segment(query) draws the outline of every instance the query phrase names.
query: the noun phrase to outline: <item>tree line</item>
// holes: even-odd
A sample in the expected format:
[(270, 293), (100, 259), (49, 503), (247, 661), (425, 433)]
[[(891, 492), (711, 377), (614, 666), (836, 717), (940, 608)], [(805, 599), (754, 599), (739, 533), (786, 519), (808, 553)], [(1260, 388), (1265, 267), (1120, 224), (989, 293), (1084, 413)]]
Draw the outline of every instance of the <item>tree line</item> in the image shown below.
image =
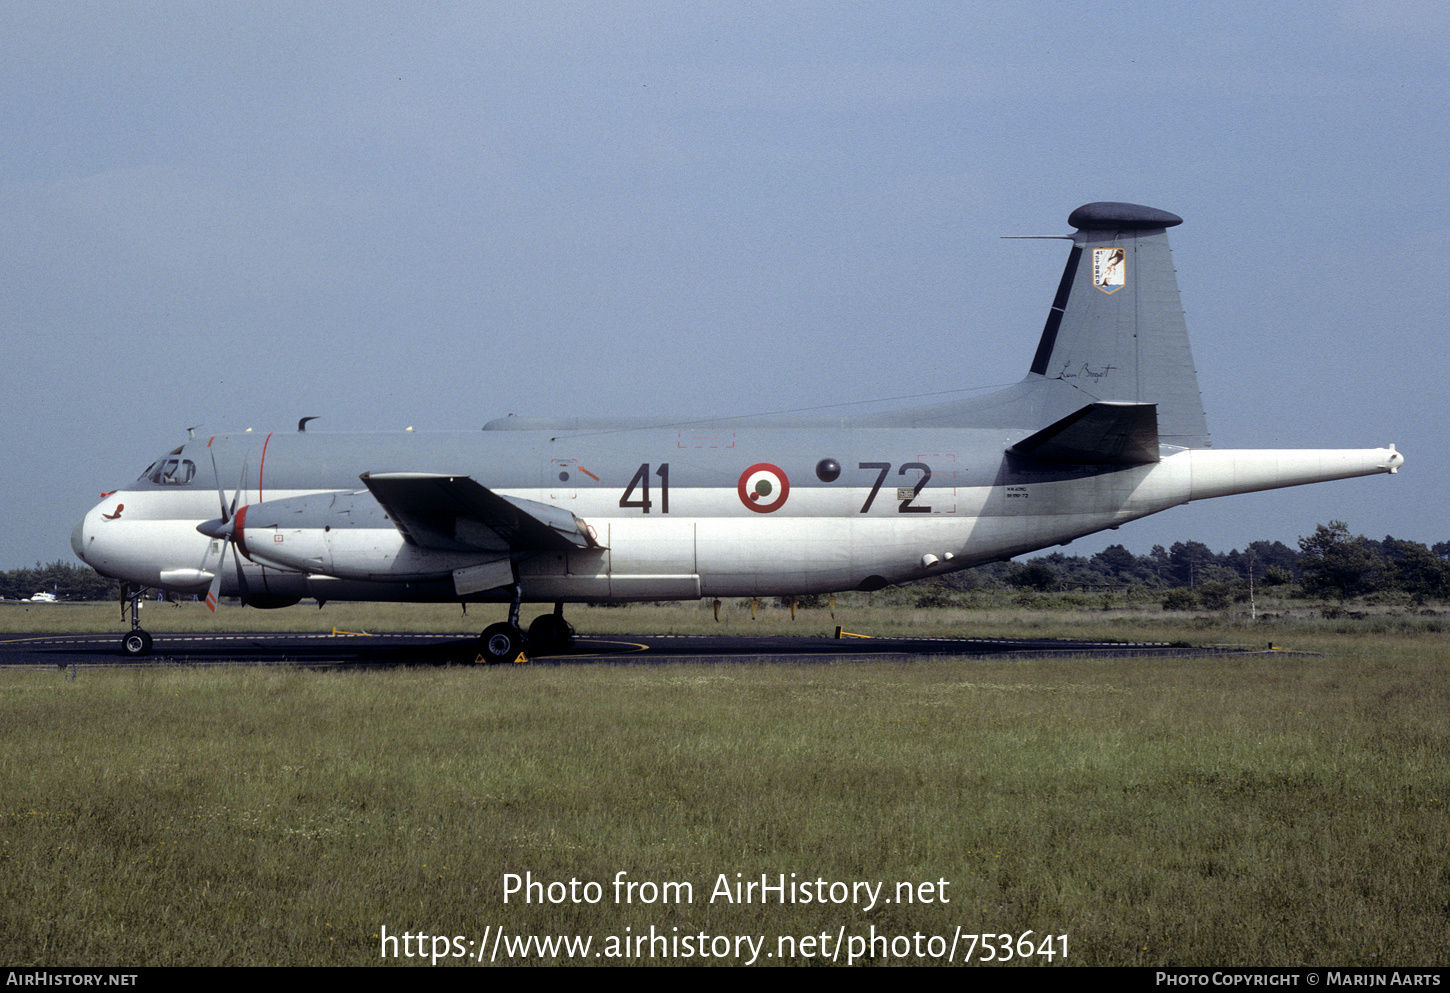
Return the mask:
[(1147, 555), (1135, 555), (1119, 544), (1091, 556), (1069, 556), (1056, 552), (1021, 562), (999, 563), (974, 570), (978, 579), (1041, 592), (1076, 589), (1133, 587), (1188, 591), (1174, 599), (1178, 606), (1221, 606), (1245, 593), (1250, 584), (1305, 596), (1344, 599), (1380, 593), (1404, 595), (1414, 599), (1450, 599), (1450, 540), (1428, 545), (1387, 536), (1380, 541), (1353, 534), (1343, 521), (1317, 525), (1313, 534), (1299, 538), (1297, 551), (1281, 542), (1255, 541), (1243, 549), (1219, 554), (1197, 541), (1177, 542), (1167, 549), (1156, 544)]
[(115, 600), (119, 594), (119, 586), (116, 580), (103, 577), (87, 566), (71, 564), (63, 560), (57, 560), (47, 565), (37, 562), (34, 567), (16, 569), (0, 572), (0, 597), (10, 600), (27, 598), (38, 592), (53, 593), (61, 600)]

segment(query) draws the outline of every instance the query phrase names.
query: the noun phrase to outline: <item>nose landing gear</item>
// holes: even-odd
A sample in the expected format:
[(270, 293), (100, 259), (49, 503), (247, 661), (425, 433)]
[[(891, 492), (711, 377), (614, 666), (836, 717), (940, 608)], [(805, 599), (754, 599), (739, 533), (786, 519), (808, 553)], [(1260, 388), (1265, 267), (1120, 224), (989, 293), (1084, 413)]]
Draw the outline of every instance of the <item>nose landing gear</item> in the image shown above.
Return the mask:
[(151, 653), (153, 641), (152, 636), (140, 627), (139, 616), (139, 600), (149, 592), (149, 588), (141, 587), (133, 591), (129, 583), (123, 582), (120, 589), (121, 616), (125, 620), (127, 600), (129, 601), (131, 629), (123, 638), (121, 647), (124, 655), (131, 657), (140, 657)]
[(151, 635), (138, 627), (123, 637), (122, 646), (123, 653), (128, 656), (135, 657), (143, 656), (150, 653), (153, 641)]

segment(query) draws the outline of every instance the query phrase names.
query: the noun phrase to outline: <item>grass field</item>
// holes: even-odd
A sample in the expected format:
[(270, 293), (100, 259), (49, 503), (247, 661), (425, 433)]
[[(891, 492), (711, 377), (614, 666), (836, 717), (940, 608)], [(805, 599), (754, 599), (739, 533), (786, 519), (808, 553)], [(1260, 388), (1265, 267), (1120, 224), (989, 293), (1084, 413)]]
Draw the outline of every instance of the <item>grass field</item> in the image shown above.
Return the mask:
[[(402, 962), (422, 931), (448, 955), (498, 934), (591, 937), (586, 962), (652, 961), (619, 941), (651, 933), (719, 951), (718, 936), (764, 937), (758, 961), (809, 961), (810, 946), (777, 944), (783, 936), (886, 937), (864, 953), (876, 963), (927, 963), (960, 932), (1051, 937), (1056, 964), (1447, 964), (1450, 864), (1444, 855), (1450, 792), (1450, 644), (1434, 617), (1284, 618), (1268, 622), (1104, 612), (904, 611), (858, 606), (827, 613), (731, 610), (728, 629), (815, 633), (832, 623), (935, 634), (934, 624), (973, 633), (1280, 644), (1314, 654), (1267, 653), (1236, 658), (868, 661), (831, 665), (405, 667), (347, 673), (239, 667), (0, 672), (0, 959), (13, 964), (369, 964), (379, 962), (384, 928)], [(738, 880), (869, 881), (891, 903), (730, 903), (710, 893)], [(715, 627), (707, 606), (570, 611), (581, 630), (655, 632), (662, 623)], [(286, 620), (396, 630), (374, 607), (225, 613), (255, 629)], [(598, 903), (503, 900), (507, 874), (602, 885)], [(692, 903), (636, 889), (634, 902), (618, 902), (611, 882), (623, 871), (627, 881), (692, 884)], [(493, 616), (455, 608), (412, 617), (424, 629), (476, 631)], [(144, 616), (151, 630), (216, 620), (165, 606)], [(500, 961), (569, 961), (531, 948)], [(897, 902), (897, 883), (924, 884), (915, 903)], [(656, 962), (682, 961), (681, 946), (655, 945)], [(100, 627), (122, 631), (112, 604)]]
[[(596, 634), (738, 634), (793, 636), (831, 636), (837, 626), (874, 636), (1047, 637), (1091, 640), (1221, 642), (1265, 646), (1276, 638), (1371, 633), (1450, 633), (1450, 608), (1348, 607), (1306, 601), (1268, 601), (1251, 620), (1245, 604), (1227, 612), (1171, 612), (1125, 605), (1091, 608), (1017, 604), (1010, 592), (982, 595), (976, 607), (916, 607), (893, 601), (892, 590), (877, 594), (843, 594), (835, 607), (790, 610), (771, 601), (732, 600), (724, 602), (717, 622), (710, 600), (602, 608), (570, 604), (565, 613), (581, 632)], [(322, 610), (304, 604), (281, 610), (262, 611), (225, 604), (213, 615), (202, 603), (150, 603), (141, 611), (141, 625), (151, 632), (260, 631), (406, 631), (475, 633), (507, 616), (504, 604), (472, 605), (465, 614), (457, 605), (329, 603)], [(0, 634), (18, 632), (114, 631), (118, 637), (129, 627), (114, 603), (23, 604), (12, 601), (0, 603)], [(546, 605), (525, 605), (522, 615), (524, 627), (537, 614), (552, 609)], [(1052, 596), (1026, 598), (1048, 605)]]

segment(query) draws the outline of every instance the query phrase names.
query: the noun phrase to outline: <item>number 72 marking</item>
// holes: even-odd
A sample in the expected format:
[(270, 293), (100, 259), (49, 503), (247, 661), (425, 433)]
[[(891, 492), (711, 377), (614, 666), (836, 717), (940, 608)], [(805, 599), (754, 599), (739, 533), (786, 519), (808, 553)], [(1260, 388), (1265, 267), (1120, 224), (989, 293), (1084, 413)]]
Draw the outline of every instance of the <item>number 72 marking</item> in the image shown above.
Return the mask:
[[(930, 481), (932, 474), (930, 467), (922, 462), (910, 462), (901, 465), (898, 470), (898, 475), (906, 475), (909, 470), (918, 470), (922, 474), (909, 496), (901, 500), (897, 509), (899, 513), (932, 513), (930, 506), (918, 506), (913, 503)], [(875, 469), (879, 471), (870, 491), (859, 512), (863, 514), (869, 511), (891, 468), (891, 463), (881, 462), (863, 462), (857, 464), (860, 469)]]

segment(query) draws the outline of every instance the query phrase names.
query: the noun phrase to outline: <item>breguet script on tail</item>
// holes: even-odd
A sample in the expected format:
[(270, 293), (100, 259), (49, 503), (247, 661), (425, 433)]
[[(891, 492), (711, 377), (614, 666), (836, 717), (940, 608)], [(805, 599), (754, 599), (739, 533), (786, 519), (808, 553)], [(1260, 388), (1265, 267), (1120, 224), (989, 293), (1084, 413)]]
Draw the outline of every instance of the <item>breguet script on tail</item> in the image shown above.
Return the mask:
[[(71, 535), (75, 554), (102, 574), (120, 579), (133, 608), (124, 651), (144, 655), (152, 641), (136, 621), (135, 600), (149, 590), (237, 597), (255, 607), (283, 607), (301, 600), (510, 602), (509, 619), (482, 632), (480, 659), (495, 661), (567, 651), (573, 631), (563, 617), (564, 603), (767, 596), (879, 589), (1022, 554), (1135, 520), (1193, 500), (1398, 470), (1404, 459), (1395, 449), (1215, 450), (1211, 446), (1166, 233), (1182, 219), (1162, 210), (1124, 203), (1092, 203), (1073, 211), (1068, 259), (1025, 379), (990, 395), (855, 417), (755, 416), (718, 419), (500, 419), (469, 433), (338, 434), (304, 430), (195, 437), (158, 459), (133, 484), (105, 496)], [(553, 602), (555, 609), (520, 629), (522, 602)]]

